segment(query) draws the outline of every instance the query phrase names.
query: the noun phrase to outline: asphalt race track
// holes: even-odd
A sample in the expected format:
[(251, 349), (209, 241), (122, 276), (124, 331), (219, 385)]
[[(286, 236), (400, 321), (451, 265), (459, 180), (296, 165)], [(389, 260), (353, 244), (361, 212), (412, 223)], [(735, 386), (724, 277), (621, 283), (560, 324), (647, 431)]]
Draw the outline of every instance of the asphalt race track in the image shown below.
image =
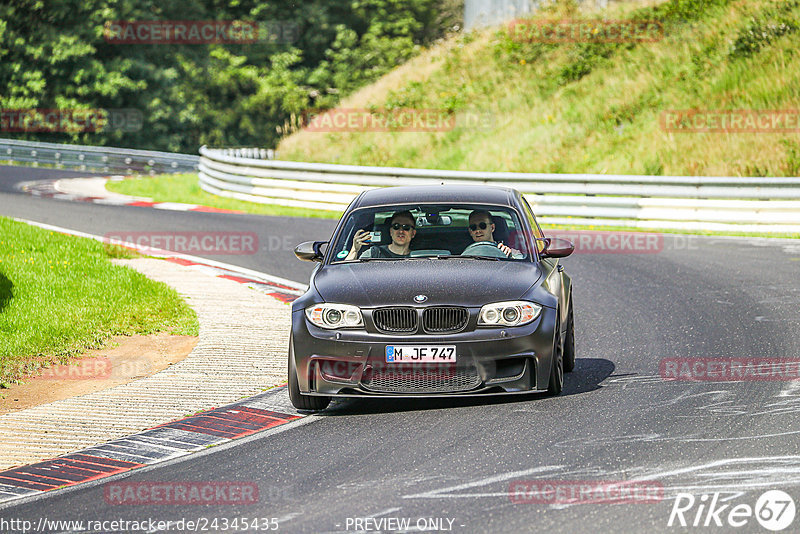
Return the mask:
[(257, 254), (240, 254), (236, 255), (192, 253), (191, 254), (264, 272), (288, 279), (307, 283), (313, 267), (310, 263), (298, 261), (293, 253), (294, 247), (302, 241), (330, 239), (336, 220), (320, 219), (307, 219), (299, 226), (295, 218), (228, 214), (170, 211), (131, 206), (110, 206), (79, 202), (66, 202), (16, 193), (14, 185), (21, 182), (54, 178), (69, 178), (88, 174), (69, 171), (59, 171), (0, 165), (0, 214), (50, 224), (97, 235), (157, 232), (232, 232), (237, 234), (254, 233), (258, 236), (259, 248)]
[[(409, 519), (409, 530), (422, 530), (439, 520), (439, 532), (667, 532), (688, 530), (668, 523), (676, 494), (687, 491), (698, 496), (698, 503), (684, 514), (689, 524), (696, 519), (701, 493), (727, 507), (718, 517), (724, 523), (734, 505), (753, 506), (765, 490), (783, 490), (800, 503), (800, 381), (667, 381), (660, 376), (660, 362), (667, 358), (798, 358), (800, 354), (800, 242), (665, 236), (661, 252), (648, 254), (576, 254), (563, 261), (574, 281), (577, 363), (560, 397), (524, 396), (443, 400), (339, 401), (325, 411), (285, 426), (285, 431), (253, 437), (176, 461), (132, 472), (124, 481), (246, 481), (258, 483), (259, 502), (242, 506), (119, 506), (104, 500), (104, 482), (53, 493), (0, 511), (0, 519), (103, 520), (276, 518), (279, 532), (302, 532), (393, 531), (396, 524), (378, 521)], [(212, 258), (307, 283), (311, 265), (297, 261), (289, 249), (270, 250), (265, 244), (328, 238), (335, 222), (240, 215), (172, 212), (38, 199), (11, 192), (19, 167), (0, 168), (0, 213), (99, 234), (115, 230), (213, 230), (257, 232), (262, 248), (257, 255)], [(515, 502), (509, 495), (510, 484), (521, 481), (551, 482), (640, 480), (660, 489), (664, 498), (654, 503), (581, 503)], [(718, 527), (703, 511), (692, 531), (768, 532), (751, 516), (742, 528)], [(50, 171), (25, 170), (25, 180), (51, 176)]]

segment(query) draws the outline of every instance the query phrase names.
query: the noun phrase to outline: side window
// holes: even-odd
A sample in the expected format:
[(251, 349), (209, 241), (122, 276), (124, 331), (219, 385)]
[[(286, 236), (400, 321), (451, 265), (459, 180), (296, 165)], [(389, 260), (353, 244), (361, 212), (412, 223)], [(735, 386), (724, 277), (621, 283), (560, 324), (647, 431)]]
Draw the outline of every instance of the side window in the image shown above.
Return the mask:
[(522, 199), (526, 209), (526, 215), (529, 221), (530, 225), (532, 229), (533, 235), (536, 240), (536, 246), (539, 253), (543, 252), (545, 245), (543, 240), (545, 236), (538, 225), (536, 221), (532, 211), (526, 199), (523, 196)]

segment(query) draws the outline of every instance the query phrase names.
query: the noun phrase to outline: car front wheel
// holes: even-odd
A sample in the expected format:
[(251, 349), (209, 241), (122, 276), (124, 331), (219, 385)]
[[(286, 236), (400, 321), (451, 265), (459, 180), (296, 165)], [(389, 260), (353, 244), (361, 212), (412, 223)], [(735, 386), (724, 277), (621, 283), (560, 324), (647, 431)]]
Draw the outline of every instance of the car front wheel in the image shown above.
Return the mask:
[(575, 364), (575, 340), (574, 327), (573, 308), (572, 297), (570, 296), (568, 308), (567, 325), (566, 338), (564, 346), (564, 371), (569, 372), (573, 371)]
[(303, 410), (311, 410), (316, 411), (325, 409), (329, 404), (332, 398), (325, 396), (318, 396), (304, 395), (300, 392), (293, 350), (293, 344), (290, 343), (288, 362), (288, 386), (290, 401), (295, 408)]
[(560, 324), (556, 323), (554, 344), (552, 358), (551, 371), (547, 393), (552, 396), (557, 396), (562, 392), (564, 371), (563, 344), (560, 333)]

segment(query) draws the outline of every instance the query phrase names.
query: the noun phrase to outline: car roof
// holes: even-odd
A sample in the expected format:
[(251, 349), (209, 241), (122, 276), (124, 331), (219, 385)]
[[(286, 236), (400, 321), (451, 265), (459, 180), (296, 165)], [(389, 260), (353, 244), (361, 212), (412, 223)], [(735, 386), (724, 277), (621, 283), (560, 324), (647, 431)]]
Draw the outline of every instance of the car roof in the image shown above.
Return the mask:
[(453, 185), (439, 185), (405, 186), (378, 188), (366, 191), (359, 197), (352, 207), (352, 209), (377, 206), (422, 203), (451, 203), (489, 204), (515, 207), (514, 196), (516, 191), (510, 188), (486, 185)]

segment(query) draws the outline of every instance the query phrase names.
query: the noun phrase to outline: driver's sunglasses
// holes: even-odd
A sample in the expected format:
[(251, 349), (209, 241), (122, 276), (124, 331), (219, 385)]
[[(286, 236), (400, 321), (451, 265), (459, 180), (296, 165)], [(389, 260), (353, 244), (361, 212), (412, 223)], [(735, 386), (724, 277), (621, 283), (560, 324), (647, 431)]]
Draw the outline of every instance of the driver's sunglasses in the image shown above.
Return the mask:
[(485, 230), (488, 226), (486, 222), (481, 222), (477, 224), (471, 224), (470, 223), (469, 228), (471, 231), (475, 231), (479, 228), (483, 230)]
[(396, 231), (401, 229), (401, 228), (405, 231), (409, 231), (415, 227), (409, 224), (392, 223), (391, 228)]

